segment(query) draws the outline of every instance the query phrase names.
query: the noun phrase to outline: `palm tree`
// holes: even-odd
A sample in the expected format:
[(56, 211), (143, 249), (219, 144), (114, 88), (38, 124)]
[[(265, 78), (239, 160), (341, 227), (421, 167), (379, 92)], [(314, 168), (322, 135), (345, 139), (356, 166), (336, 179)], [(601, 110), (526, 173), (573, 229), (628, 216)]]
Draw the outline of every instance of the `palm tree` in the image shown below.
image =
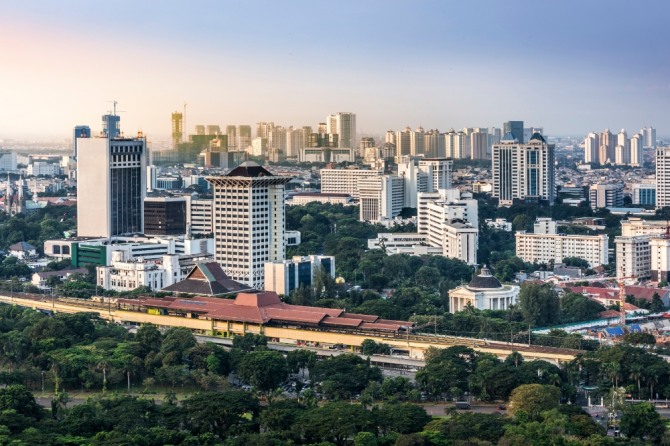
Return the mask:
[(631, 364), (631, 368), (629, 376), (632, 379), (637, 381), (638, 391), (638, 399), (642, 398), (641, 397), (641, 379), (644, 374), (644, 368), (640, 363)]

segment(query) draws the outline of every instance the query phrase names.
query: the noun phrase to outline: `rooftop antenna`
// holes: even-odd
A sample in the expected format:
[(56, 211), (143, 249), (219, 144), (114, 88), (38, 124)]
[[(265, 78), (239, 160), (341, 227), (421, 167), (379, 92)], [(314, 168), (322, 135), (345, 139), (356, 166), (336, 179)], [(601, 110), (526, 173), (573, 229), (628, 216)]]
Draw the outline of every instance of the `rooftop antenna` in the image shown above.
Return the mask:
[(106, 102), (111, 103), (113, 104), (113, 110), (109, 112), (114, 116), (117, 116), (117, 113), (125, 112), (126, 111), (118, 110), (117, 112), (117, 109), (118, 101), (114, 100)]

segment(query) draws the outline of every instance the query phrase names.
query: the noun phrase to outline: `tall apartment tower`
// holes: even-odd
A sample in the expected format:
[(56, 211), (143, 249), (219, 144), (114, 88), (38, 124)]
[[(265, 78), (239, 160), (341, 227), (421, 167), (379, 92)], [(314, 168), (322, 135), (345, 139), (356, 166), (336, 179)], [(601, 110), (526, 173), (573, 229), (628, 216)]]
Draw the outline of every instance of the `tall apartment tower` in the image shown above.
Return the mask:
[(338, 140), (338, 148), (357, 148), (356, 131), (356, 116), (354, 113), (344, 112), (338, 112), (338, 113), (328, 116), (326, 121), (327, 127), (326, 133), (339, 135)]
[[(104, 132), (98, 137), (77, 139), (78, 152), (77, 175), (78, 196), (77, 203), (77, 235), (87, 237), (110, 237), (115, 235), (131, 233), (142, 233), (144, 229), (144, 200), (146, 193), (146, 158), (147, 152), (145, 139), (141, 133), (135, 138), (112, 137)], [(103, 119), (103, 125), (115, 124), (106, 128), (113, 129), (112, 133), (119, 134), (119, 116), (105, 115)]]
[(548, 144), (542, 135), (535, 133), (527, 144), (520, 144), (511, 133), (507, 133), (500, 143), (492, 147), (493, 198), (498, 198), (500, 205), (511, 205), (514, 200), (521, 200), (544, 201), (552, 205), (555, 199), (554, 150), (554, 144)]
[(599, 163), (599, 134), (594, 132), (590, 132), (587, 136), (584, 141), (584, 163)]
[(468, 135), (471, 154), (471, 159), (489, 159), (489, 135), (487, 129), (483, 128), (474, 128)]
[(171, 116), (172, 130), (172, 149), (176, 150), (183, 140), (183, 113), (174, 111)]
[(395, 140), (396, 148), (396, 157), (400, 158), (400, 157), (411, 154), (411, 134), (412, 132), (410, 127), (407, 127), (402, 131), (397, 132)]
[(599, 134), (599, 164), (604, 165), (610, 163), (614, 163), (615, 159), (615, 137), (608, 128), (605, 131)]
[(415, 131), (410, 132), (410, 155), (423, 155), (425, 152), (425, 132), (422, 127), (418, 127)]
[(670, 206), (670, 147), (658, 147), (656, 150), (656, 207), (657, 209)]
[(469, 158), (469, 140), (466, 134), (461, 131), (456, 132), (454, 129), (450, 129), (445, 135), (445, 154), (447, 158), (460, 159)]
[(639, 134), (634, 134), (630, 139), (630, 165), (636, 167), (640, 167), (643, 163), (643, 159), (642, 155), (643, 149), (642, 136)]
[(238, 140), (237, 127), (234, 125), (226, 125), (227, 145), (227, 151), (238, 151)]
[(656, 148), (656, 129), (652, 127), (646, 127), (641, 130), (641, 133), (643, 137), (643, 146), (646, 148)]
[(73, 158), (77, 158), (78, 147), (77, 142), (77, 138), (91, 138), (91, 131), (89, 126), (82, 125), (78, 125), (74, 127), (73, 136)]
[(258, 289), (264, 289), (264, 263), (285, 260), (285, 243), (284, 238), (285, 226), (284, 190), (291, 177), (275, 176), (254, 162), (246, 161), (225, 176), (211, 176), (205, 178), (213, 187), (213, 203), (212, 218), (215, 243), (215, 259), (222, 267), (225, 273), (233, 279)]
[(517, 140), (520, 145), (524, 143), (524, 121), (508, 121), (503, 124), (503, 128), (502, 133), (504, 135), (511, 133), (516, 140)]

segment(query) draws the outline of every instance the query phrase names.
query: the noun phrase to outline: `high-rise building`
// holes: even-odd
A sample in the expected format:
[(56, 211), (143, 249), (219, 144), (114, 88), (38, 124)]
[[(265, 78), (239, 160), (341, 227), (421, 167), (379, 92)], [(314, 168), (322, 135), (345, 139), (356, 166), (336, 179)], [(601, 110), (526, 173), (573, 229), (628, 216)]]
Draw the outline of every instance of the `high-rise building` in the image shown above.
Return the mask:
[(315, 274), (320, 268), (334, 279), (335, 275), (335, 258), (332, 256), (309, 255), (304, 257), (296, 256), (289, 260), (283, 260), (271, 262), (265, 264), (265, 291), (272, 291), (281, 295), (288, 296), (294, 290), (302, 286), (310, 289), (313, 285)]
[(656, 150), (656, 207), (657, 209), (670, 206), (670, 147), (658, 147)]
[(209, 135), (221, 135), (222, 133), (219, 125), (207, 125), (206, 128), (206, 134)]
[(487, 129), (483, 128), (474, 128), (468, 135), (469, 139), (469, 143), (471, 155), (471, 159), (489, 159), (489, 135)]
[(104, 137), (115, 138), (120, 135), (120, 117), (115, 114), (107, 114), (102, 116), (103, 126), (102, 132)]
[(173, 112), (171, 117), (172, 131), (172, 149), (176, 150), (183, 140), (183, 113), (175, 111)]
[(602, 165), (614, 163), (615, 159), (615, 149), (616, 145), (614, 136), (608, 128), (605, 131), (599, 134), (599, 163)]
[(91, 131), (89, 126), (83, 125), (78, 125), (74, 127), (73, 138), (73, 157), (76, 158), (78, 149), (77, 142), (77, 138), (91, 138)]
[(338, 148), (357, 148), (356, 121), (356, 116), (354, 113), (344, 112), (339, 112), (327, 117), (327, 128), (326, 133), (338, 135)]
[(184, 235), (187, 231), (187, 197), (158, 197), (146, 197), (144, 205), (144, 233), (148, 235)]
[(116, 235), (131, 233), (142, 233), (144, 229), (144, 200), (146, 193), (146, 140), (140, 133), (137, 138), (110, 137), (106, 135), (119, 134), (119, 116), (104, 115), (103, 124), (107, 129), (101, 137), (87, 138), (78, 138), (77, 184), (78, 188), (77, 211), (77, 235), (87, 237), (110, 237)]
[(627, 136), (625, 129), (622, 129), (620, 133), (617, 136), (617, 140), (615, 148), (615, 164), (620, 165), (626, 165), (630, 164), (630, 141)]
[(227, 125), (226, 127), (227, 143), (228, 141), (227, 147), (227, 151), (234, 151), (238, 150), (238, 142), (237, 127), (234, 125)]
[(529, 141), (533, 134), (538, 133), (542, 136), (544, 134), (543, 129), (542, 127), (530, 127), (528, 128), (524, 128), (523, 137), (523, 141)]
[(477, 264), (478, 230), (478, 201), (473, 199), (462, 199), (458, 189), (442, 189), (435, 192), (423, 192), (418, 194), (418, 206), (417, 210), (418, 218), (417, 230), (418, 234), (426, 236), (426, 241), (428, 245), (442, 248), (442, 255), (453, 258), (458, 258), (471, 265)]
[(259, 138), (263, 138), (267, 140), (269, 138), (269, 134), (271, 130), (275, 127), (274, 122), (258, 122), (256, 125), (256, 137)]
[(454, 129), (450, 129), (445, 135), (445, 154), (447, 158), (458, 159), (462, 159), (469, 158), (469, 141), (466, 134), (461, 131), (456, 132)]
[(525, 142), (524, 137), (524, 121), (508, 121), (503, 124), (502, 135), (507, 135), (505, 134), (511, 133), (516, 140), (517, 140), (519, 144), (523, 144)]
[(284, 190), (291, 177), (273, 175), (258, 164), (249, 161), (242, 164), (224, 176), (211, 176), (206, 178), (213, 188), (213, 221), (215, 245), (215, 258), (227, 275), (233, 279), (258, 289), (264, 289), (264, 263), (284, 260), (285, 256), (285, 223)]
[(643, 142), (643, 147), (648, 148), (656, 148), (656, 129), (652, 127), (645, 127), (639, 132), (642, 134)]
[(392, 131), (394, 130), (389, 130), (386, 132), (385, 139), (385, 143), (396, 144), (396, 132)]
[(630, 165), (636, 167), (640, 167), (643, 163), (643, 153), (642, 136), (639, 134), (634, 134), (630, 139)]
[(407, 127), (402, 131), (397, 132), (395, 139), (396, 151), (396, 157), (399, 158), (403, 156), (411, 154), (411, 134), (412, 132), (410, 127)]
[(492, 153), (493, 197), (498, 198), (500, 205), (511, 205), (514, 200), (522, 200), (543, 201), (553, 204), (555, 197), (554, 144), (547, 144), (543, 136), (537, 133), (533, 135), (527, 144), (520, 144), (511, 133), (507, 133), (500, 143), (493, 146)]
[(453, 162), (451, 159), (443, 158), (424, 158), (419, 160), (418, 166), (420, 171), (425, 172), (428, 177), (427, 192), (435, 192), (441, 189), (451, 189), (451, 177)]
[(302, 128), (298, 129), (294, 129), (290, 128), (290, 129), (286, 131), (286, 157), (291, 158), (297, 159), (300, 155), (300, 150), (306, 147), (305, 133)]
[(584, 141), (584, 163), (599, 163), (599, 146), (600, 148), (599, 139), (599, 134), (594, 132), (590, 132), (587, 136)]
[(417, 155), (422, 155), (425, 153), (424, 146), (425, 132), (422, 127), (418, 127), (415, 131), (410, 132), (410, 155), (416, 156)]
[(377, 222), (386, 219), (392, 219), (400, 214), (404, 205), (404, 179), (396, 175), (380, 175), (378, 176), (360, 178), (357, 183), (357, 187), (359, 191), (360, 215), (360, 221)]
[(334, 193), (341, 194), (346, 194), (358, 199), (359, 195), (358, 183), (359, 179), (369, 177), (382, 175), (383, 172), (376, 170), (352, 169), (320, 169), (321, 183), (321, 192), (330, 194)]
[(431, 158), (444, 158), (446, 155), (446, 149), (444, 133), (443, 135), (438, 129), (434, 129), (426, 132), (424, 136), (424, 156)]
[(237, 146), (237, 150), (242, 151), (246, 150), (251, 144), (251, 126), (247, 125), (239, 125), (237, 128), (237, 133), (238, 139)]

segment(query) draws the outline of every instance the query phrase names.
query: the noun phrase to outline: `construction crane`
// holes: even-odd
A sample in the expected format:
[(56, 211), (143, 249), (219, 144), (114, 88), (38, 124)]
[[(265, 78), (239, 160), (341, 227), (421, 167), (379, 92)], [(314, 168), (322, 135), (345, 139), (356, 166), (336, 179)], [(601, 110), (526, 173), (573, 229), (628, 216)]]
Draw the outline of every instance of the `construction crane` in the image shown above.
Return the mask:
[(626, 279), (637, 279), (637, 276), (624, 276), (625, 272), (623, 266), (622, 266), (620, 270), (620, 275), (617, 279), (619, 291), (619, 319), (622, 326), (626, 326), (626, 316), (625, 305), (626, 301), (625, 282)]

